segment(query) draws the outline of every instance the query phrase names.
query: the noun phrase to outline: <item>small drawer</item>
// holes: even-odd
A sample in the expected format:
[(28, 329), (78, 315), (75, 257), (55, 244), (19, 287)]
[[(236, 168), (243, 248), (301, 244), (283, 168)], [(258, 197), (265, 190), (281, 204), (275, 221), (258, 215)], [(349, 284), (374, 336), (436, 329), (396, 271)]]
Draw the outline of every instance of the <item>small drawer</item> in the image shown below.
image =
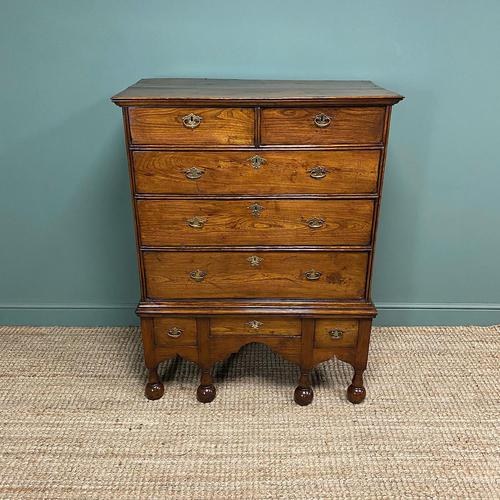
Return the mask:
[(236, 251), (217, 252), (197, 251), (144, 251), (143, 256), (147, 294), (149, 298), (157, 300), (168, 299), (258, 298), (327, 299), (358, 300), (364, 298), (369, 252), (334, 252)]
[(347, 347), (355, 347), (357, 342), (358, 330), (358, 321), (354, 320), (340, 320), (331, 318), (329, 319), (319, 319), (315, 321), (315, 338), (314, 343), (316, 348)]
[(259, 150), (240, 152), (220, 151), (188, 152), (133, 151), (133, 159), (136, 189), (138, 193), (155, 194), (239, 194), (266, 195), (279, 193), (286, 194), (360, 194), (376, 192), (380, 155), (380, 150), (328, 151), (275, 151)]
[(254, 110), (250, 108), (161, 108), (133, 107), (129, 110), (129, 119), (131, 140), (132, 144), (159, 145), (252, 145), (254, 141)]
[(196, 320), (192, 318), (172, 317), (154, 318), (154, 335), (156, 345), (161, 346), (186, 345), (197, 345), (197, 339)]
[(273, 200), (269, 199), (225, 200), (143, 200), (137, 202), (137, 213), (142, 245), (153, 247), (179, 245), (208, 245), (213, 246), (226, 245), (370, 245), (374, 205), (374, 199), (336, 200)]
[(262, 110), (261, 121), (261, 143), (265, 145), (284, 144), (326, 145), (345, 144), (374, 144), (382, 142), (385, 113), (385, 107), (328, 107), (326, 108), (270, 108)]
[(301, 332), (300, 327), (301, 327), (299, 318), (292, 318), (269, 316), (240, 316), (229, 317), (215, 317), (210, 320), (210, 331), (212, 336), (239, 335), (288, 336), (300, 336)]

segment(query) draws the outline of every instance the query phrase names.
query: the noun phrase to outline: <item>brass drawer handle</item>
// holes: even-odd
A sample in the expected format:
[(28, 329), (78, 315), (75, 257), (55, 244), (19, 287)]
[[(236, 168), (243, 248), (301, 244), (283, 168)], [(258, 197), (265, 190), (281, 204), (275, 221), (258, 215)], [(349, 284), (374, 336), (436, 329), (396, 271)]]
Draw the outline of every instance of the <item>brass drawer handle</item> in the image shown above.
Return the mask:
[(311, 178), (316, 179), (322, 179), (327, 176), (328, 170), (326, 167), (321, 166), (316, 166), (307, 171), (309, 172)]
[(202, 282), (205, 278), (207, 275), (208, 274), (204, 271), (198, 269), (193, 271), (189, 273), (190, 278), (197, 282)]
[(258, 267), (263, 260), (264, 259), (260, 257), (255, 255), (251, 255), (253, 256), (248, 257), (247, 260), (253, 268), (254, 267)]
[(315, 116), (313, 121), (316, 126), (320, 128), (324, 128), (329, 126), (332, 120), (332, 118), (324, 113), (320, 113)]
[(320, 217), (314, 217), (307, 220), (306, 221), (307, 224), (310, 229), (318, 229), (323, 227), (325, 223), (324, 219)]
[(199, 217), (196, 216), (192, 218), (187, 220), (188, 225), (193, 228), (199, 229), (203, 228), (205, 223), (207, 222), (207, 218)]
[(253, 216), (258, 217), (264, 209), (265, 208), (257, 203), (255, 203), (247, 207), (248, 208), (251, 210)]
[(253, 320), (246, 323), (245, 324), (251, 328), (256, 330), (260, 328), (263, 324), (264, 323), (257, 320)]
[(338, 340), (342, 338), (344, 334), (344, 333), (342, 330), (338, 329), (333, 329), (328, 332), (331, 339), (336, 340)]
[(181, 336), (183, 332), (183, 330), (179, 328), (174, 326), (168, 330), (167, 335), (172, 338), (177, 338)]
[(264, 158), (258, 155), (254, 155), (247, 160), (251, 162), (253, 168), (255, 169), (259, 169), (261, 166), (267, 162)]
[(201, 178), (205, 171), (203, 168), (199, 168), (194, 166), (190, 168), (183, 171), (187, 179), (195, 180)]
[(310, 281), (314, 281), (319, 280), (322, 275), (322, 273), (313, 269), (304, 273), (305, 278)]
[(185, 127), (188, 128), (193, 129), (199, 126), (202, 120), (202, 117), (192, 113), (189, 114), (182, 117), (182, 121)]

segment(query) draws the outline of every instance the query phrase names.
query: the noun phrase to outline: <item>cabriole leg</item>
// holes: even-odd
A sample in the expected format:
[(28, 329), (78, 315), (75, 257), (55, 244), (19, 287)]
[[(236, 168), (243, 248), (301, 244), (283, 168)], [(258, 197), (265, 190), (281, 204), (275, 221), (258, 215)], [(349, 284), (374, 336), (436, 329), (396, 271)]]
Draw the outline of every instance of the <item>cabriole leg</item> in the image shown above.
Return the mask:
[(213, 384), (212, 369), (213, 363), (210, 358), (210, 344), (209, 340), (210, 322), (208, 318), (197, 318), (198, 349), (199, 357), (199, 365), (201, 369), (201, 376), (200, 385), (198, 386), (196, 395), (199, 402), (206, 403), (212, 402), (216, 395), (216, 390)]
[(301, 343), (300, 366), (300, 376), (298, 384), (294, 392), (294, 400), (298, 405), (303, 406), (309, 405), (312, 402), (314, 394), (311, 385), (311, 379), (310, 375), (313, 364), (313, 350), (314, 328), (314, 319), (305, 318), (301, 320)]
[(351, 363), (354, 369), (354, 374), (351, 385), (347, 388), (347, 398), (351, 403), (356, 404), (360, 403), (366, 398), (366, 390), (363, 383), (363, 374), (367, 365), (372, 319), (364, 319), (359, 322), (358, 342), (356, 348), (356, 353), (355, 358)]
[(157, 369), (158, 367), (158, 362), (155, 351), (154, 343), (153, 318), (145, 318), (141, 317), (141, 331), (143, 343), (145, 363), (148, 370), (148, 381), (145, 387), (145, 396), (151, 400), (156, 400), (161, 398), (164, 393), (164, 386), (160, 380)]

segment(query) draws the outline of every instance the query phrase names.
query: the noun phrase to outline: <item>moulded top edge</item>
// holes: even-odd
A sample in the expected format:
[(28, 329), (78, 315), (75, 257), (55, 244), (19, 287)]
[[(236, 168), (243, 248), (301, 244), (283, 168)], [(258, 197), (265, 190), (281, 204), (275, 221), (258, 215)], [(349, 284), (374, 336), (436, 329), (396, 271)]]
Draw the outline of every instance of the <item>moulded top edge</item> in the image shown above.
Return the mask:
[(184, 105), (201, 103), (212, 104), (219, 102), (223, 104), (229, 103), (255, 105), (260, 103), (269, 104), (297, 103), (386, 104), (394, 104), (403, 99), (402, 95), (383, 88), (369, 81), (313, 80), (234, 80), (200, 79), (157, 78), (141, 80), (111, 98), (116, 104), (121, 105), (175, 104)]

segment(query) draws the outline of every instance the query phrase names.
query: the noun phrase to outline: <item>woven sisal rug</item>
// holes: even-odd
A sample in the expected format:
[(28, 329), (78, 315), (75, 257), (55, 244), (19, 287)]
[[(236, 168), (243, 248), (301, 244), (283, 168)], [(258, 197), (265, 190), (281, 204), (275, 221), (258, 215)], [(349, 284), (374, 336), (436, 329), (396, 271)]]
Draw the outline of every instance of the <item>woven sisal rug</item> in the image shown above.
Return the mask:
[(144, 372), (138, 330), (134, 328), (58, 328), (0, 327), (0, 498), (233, 499), (442, 498), (500, 498), (500, 360), (500, 326), (445, 328), (379, 328), (374, 331), (369, 368), (366, 375), (367, 401), (355, 407), (346, 401), (344, 392), (350, 380), (351, 367), (335, 360), (321, 365), (314, 373), (315, 400), (309, 407), (299, 407), (291, 401), (298, 374), (296, 368), (260, 345), (247, 346), (231, 361), (216, 367), (217, 399), (206, 406), (195, 401), (199, 370), (188, 362), (165, 362), (162, 371), (167, 386), (163, 400), (152, 402), (143, 397)]

